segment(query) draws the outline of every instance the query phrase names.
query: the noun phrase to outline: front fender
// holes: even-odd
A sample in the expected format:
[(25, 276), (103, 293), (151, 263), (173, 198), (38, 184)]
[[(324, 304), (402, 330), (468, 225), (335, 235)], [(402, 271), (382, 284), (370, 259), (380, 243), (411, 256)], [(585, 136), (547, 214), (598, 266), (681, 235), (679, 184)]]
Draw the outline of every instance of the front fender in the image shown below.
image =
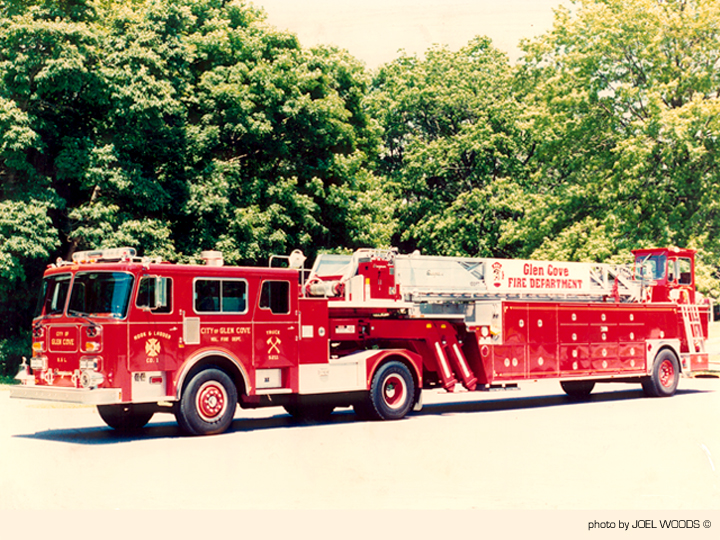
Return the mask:
[(226, 350), (208, 348), (196, 351), (192, 356), (185, 360), (173, 379), (175, 387), (174, 392), (176, 399), (180, 399), (182, 389), (189, 374), (197, 367), (203, 365), (214, 365), (229, 372), (228, 374), (235, 378), (236, 383), (241, 382), (244, 387), (238, 391), (244, 390), (249, 396), (253, 389), (251, 379), (247, 370), (240, 358)]

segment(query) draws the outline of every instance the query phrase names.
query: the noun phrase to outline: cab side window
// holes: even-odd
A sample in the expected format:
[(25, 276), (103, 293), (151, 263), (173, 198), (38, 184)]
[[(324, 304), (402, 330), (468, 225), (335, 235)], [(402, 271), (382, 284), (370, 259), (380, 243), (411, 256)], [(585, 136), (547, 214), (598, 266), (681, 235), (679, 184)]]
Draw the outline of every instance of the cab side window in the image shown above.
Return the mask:
[(142, 278), (139, 284), (136, 302), (136, 307), (149, 309), (155, 313), (172, 313), (172, 279), (163, 277), (146, 276)]
[(689, 258), (679, 258), (677, 261), (677, 272), (679, 279), (679, 284), (689, 285), (692, 284), (691, 262)]
[(668, 267), (667, 278), (669, 282), (673, 282), (675, 281), (677, 276), (676, 273), (676, 261), (675, 259), (671, 259), (669, 260), (668, 261)]
[(636, 260), (636, 268), (639, 273), (638, 277), (645, 279), (662, 280), (665, 276), (667, 260), (665, 255), (653, 255), (646, 257), (638, 257)]
[(289, 314), (290, 310), (290, 303), (289, 299), (290, 283), (286, 281), (266, 281), (262, 284), (259, 307), (262, 309), (269, 309), (274, 314)]
[(244, 312), (246, 309), (246, 286), (244, 281), (222, 281), (222, 312)]
[(243, 280), (199, 279), (195, 281), (194, 292), (194, 303), (195, 311), (199, 313), (245, 313), (247, 310), (247, 283)]

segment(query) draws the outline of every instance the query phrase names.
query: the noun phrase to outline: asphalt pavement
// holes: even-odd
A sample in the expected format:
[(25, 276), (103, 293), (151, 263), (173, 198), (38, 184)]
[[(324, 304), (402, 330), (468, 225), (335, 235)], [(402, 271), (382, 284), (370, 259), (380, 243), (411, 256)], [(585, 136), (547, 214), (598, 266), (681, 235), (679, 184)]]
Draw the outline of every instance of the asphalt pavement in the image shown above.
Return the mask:
[(134, 436), (121, 435), (106, 427), (93, 407), (10, 399), (7, 387), (0, 387), (0, 509), (152, 509), (371, 509), (625, 509), (720, 510), (720, 379), (682, 379), (677, 394), (670, 398), (645, 398), (638, 385), (600, 384), (586, 402), (568, 400), (555, 380), (521, 384), (521, 390), (495, 393), (464, 393), (424, 392), (424, 409), (396, 422), (367, 422), (358, 420), (350, 409), (339, 409), (326, 423), (298, 424), (280, 409), (239, 410), (228, 433), (209, 437), (183, 437), (171, 415), (156, 415), (146, 428)]

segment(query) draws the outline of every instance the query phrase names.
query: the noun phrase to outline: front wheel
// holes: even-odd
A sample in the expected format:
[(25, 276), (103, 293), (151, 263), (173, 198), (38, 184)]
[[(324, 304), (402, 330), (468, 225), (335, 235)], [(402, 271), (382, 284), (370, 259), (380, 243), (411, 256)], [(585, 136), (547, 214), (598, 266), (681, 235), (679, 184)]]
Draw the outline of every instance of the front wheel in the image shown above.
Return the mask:
[(641, 384), (645, 394), (650, 397), (668, 397), (674, 394), (678, 385), (680, 372), (679, 367), (679, 363), (675, 354), (670, 349), (664, 349), (659, 352), (654, 361), (651, 375), (643, 379)]
[(103, 421), (110, 427), (118, 431), (125, 432), (132, 432), (140, 429), (148, 423), (154, 414), (152, 411), (144, 410), (132, 404), (116, 404), (111, 405), (98, 405), (97, 409)]
[(373, 377), (366, 410), (373, 418), (383, 420), (394, 420), (403, 418), (410, 410), (414, 403), (415, 391), (414, 380), (408, 367), (399, 361), (390, 361), (379, 368)]
[(193, 435), (206, 435), (222, 433), (229, 427), (233, 419), (237, 403), (237, 390), (231, 378), (224, 372), (215, 368), (207, 368), (195, 374), (185, 387), (176, 414), (177, 422), (184, 431)]

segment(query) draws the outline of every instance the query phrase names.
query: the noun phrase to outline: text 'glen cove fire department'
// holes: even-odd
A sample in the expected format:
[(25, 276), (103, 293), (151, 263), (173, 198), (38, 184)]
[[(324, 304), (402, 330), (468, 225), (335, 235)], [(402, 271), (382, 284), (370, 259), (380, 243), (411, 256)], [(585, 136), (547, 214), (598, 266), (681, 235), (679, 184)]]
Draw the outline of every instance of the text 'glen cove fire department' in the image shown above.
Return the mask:
[(421, 390), (435, 388), (452, 392), (461, 386), (468, 391), (514, 388), (522, 380), (558, 379), (564, 391), (572, 397), (588, 396), (597, 382), (639, 383), (648, 396), (672, 396), (680, 378), (708, 370), (707, 338), (709, 306), (695, 290), (695, 252), (684, 248), (634, 250), (635, 262), (631, 267), (602, 264), (402, 255), (393, 250), (362, 249), (351, 255), (322, 254), (308, 272), (302, 252), (272, 258), (268, 267), (225, 267), (219, 252), (204, 252), (205, 265), (179, 265), (138, 257), (132, 247), (75, 253), (71, 262), (60, 261), (46, 270), (33, 325), (32, 358), (18, 376), (22, 383), (11, 390), (12, 397), (97, 405), (102, 420), (115, 429), (140, 429), (156, 412), (172, 412), (185, 433), (212, 434), (227, 430), (239, 405), (244, 408), (281, 406), (294, 417), (322, 419), (338, 407), (352, 406), (362, 418), (394, 420), (422, 407)]

